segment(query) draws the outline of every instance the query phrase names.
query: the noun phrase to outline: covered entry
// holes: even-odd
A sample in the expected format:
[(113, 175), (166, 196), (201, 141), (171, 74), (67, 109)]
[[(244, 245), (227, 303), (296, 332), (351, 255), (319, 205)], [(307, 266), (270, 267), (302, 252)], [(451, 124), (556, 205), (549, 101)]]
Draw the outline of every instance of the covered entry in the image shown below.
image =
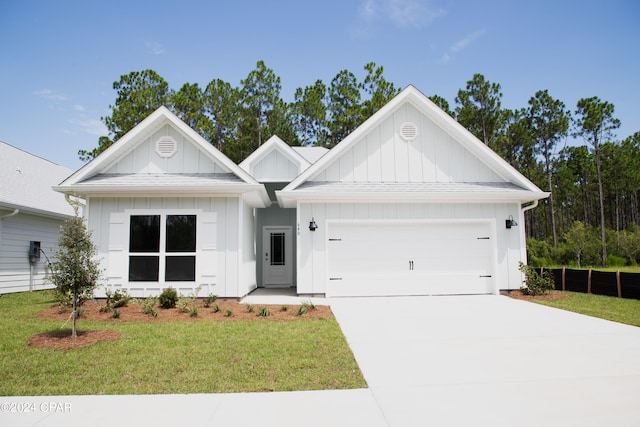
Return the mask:
[(495, 262), (496, 244), (494, 222), (486, 220), (453, 220), (407, 221), (386, 220), (374, 221), (332, 221), (328, 222), (327, 263), (327, 296), (435, 295), (460, 294), (484, 294), (496, 292)]

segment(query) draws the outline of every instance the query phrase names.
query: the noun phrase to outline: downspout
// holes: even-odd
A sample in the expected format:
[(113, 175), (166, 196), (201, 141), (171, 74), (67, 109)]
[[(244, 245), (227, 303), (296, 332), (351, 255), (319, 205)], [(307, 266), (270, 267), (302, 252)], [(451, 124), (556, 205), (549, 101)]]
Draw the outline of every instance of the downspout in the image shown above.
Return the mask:
[(527, 264), (527, 248), (526, 243), (525, 220), (525, 212), (534, 208), (538, 206), (539, 202), (538, 200), (534, 200), (532, 204), (522, 207), (521, 205), (521, 215), (520, 219), (522, 224), (521, 231), (522, 235), (521, 236), (522, 245), (521, 249), (522, 257), (521, 261), (525, 264)]

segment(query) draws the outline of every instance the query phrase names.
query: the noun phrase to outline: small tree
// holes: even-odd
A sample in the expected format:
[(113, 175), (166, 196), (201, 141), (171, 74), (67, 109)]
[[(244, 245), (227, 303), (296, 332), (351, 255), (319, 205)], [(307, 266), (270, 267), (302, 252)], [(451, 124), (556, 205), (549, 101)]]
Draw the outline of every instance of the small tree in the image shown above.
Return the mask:
[(80, 204), (78, 200), (73, 200), (67, 196), (67, 201), (74, 207), (75, 215), (65, 221), (61, 227), (61, 234), (58, 242), (59, 248), (55, 254), (56, 260), (51, 264), (53, 273), (48, 279), (56, 286), (58, 293), (71, 295), (73, 308), (72, 317), (72, 337), (77, 338), (76, 324), (78, 303), (80, 295), (92, 295), (98, 279), (100, 275), (99, 264), (95, 257), (97, 253), (97, 249), (91, 238), (91, 232), (87, 230), (84, 220), (79, 214)]

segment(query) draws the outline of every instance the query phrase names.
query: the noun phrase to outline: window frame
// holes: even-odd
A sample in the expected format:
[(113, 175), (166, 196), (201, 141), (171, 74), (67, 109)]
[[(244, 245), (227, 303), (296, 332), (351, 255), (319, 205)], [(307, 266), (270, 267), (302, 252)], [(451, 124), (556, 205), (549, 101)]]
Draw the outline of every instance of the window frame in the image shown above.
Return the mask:
[[(126, 234), (127, 238), (126, 257), (126, 278), (129, 283), (142, 284), (174, 284), (174, 286), (178, 286), (186, 284), (195, 284), (198, 279), (199, 234), (201, 217), (204, 211), (195, 209), (129, 209), (124, 212), (126, 216)], [(132, 252), (130, 249), (131, 218), (135, 216), (160, 216), (159, 248), (159, 252)], [(193, 252), (177, 252), (173, 251), (169, 252), (166, 250), (167, 226), (167, 216), (195, 216), (195, 247)], [(141, 280), (130, 281), (130, 256), (154, 256), (158, 257), (158, 281)], [(190, 257), (192, 256), (194, 260), (194, 280), (176, 281), (170, 280), (166, 280), (166, 273), (167, 257)]]

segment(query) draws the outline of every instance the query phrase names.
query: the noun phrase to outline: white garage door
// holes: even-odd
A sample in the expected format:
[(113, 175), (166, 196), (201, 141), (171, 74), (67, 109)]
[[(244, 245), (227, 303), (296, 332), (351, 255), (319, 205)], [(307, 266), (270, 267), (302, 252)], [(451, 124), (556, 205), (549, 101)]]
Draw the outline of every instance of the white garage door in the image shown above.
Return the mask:
[(486, 294), (495, 292), (494, 262), (495, 240), (490, 223), (486, 221), (472, 221), (446, 222), (440, 221), (414, 222), (381, 221), (371, 222), (331, 222), (328, 226), (328, 271), (327, 296), (435, 295), (464, 294)]

